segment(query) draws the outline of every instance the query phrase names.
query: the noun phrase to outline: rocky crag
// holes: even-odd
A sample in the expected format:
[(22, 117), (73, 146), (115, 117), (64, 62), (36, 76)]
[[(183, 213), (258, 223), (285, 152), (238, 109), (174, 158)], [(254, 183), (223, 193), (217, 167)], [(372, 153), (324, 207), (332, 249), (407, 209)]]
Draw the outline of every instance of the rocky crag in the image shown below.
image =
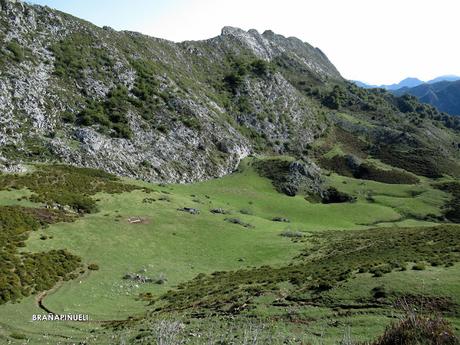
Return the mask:
[(115, 174), (153, 181), (188, 182), (222, 176), (235, 170), (242, 158), (251, 154), (288, 154), (307, 162), (315, 153), (317, 143), (333, 136), (334, 128), (340, 127), (367, 142), (366, 152), (384, 158), (394, 152), (424, 151), (431, 157), (440, 157), (450, 171), (458, 167), (454, 161), (458, 155), (459, 137), (455, 122), (448, 128), (437, 111), (391, 95), (362, 90), (344, 80), (334, 66), (320, 50), (295, 38), (287, 38), (267, 30), (261, 34), (254, 30), (245, 31), (230, 27), (223, 28), (221, 35), (207, 40), (176, 43), (131, 32), (102, 28), (64, 13), (45, 7), (8, 0), (0, 0), (0, 164), (2, 170), (21, 171), (21, 164), (32, 162), (59, 162), (102, 169)]

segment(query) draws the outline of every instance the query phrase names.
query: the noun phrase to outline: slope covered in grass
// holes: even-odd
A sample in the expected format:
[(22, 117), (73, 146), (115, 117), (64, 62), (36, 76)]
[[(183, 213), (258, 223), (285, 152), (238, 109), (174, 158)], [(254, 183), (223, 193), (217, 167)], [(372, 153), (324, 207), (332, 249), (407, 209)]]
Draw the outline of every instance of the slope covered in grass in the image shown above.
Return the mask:
[[(180, 185), (154, 185), (142, 182), (124, 181), (135, 185), (116, 187), (117, 194), (107, 193), (102, 189), (91, 197), (96, 203), (98, 212), (86, 215), (70, 223), (59, 223), (31, 233), (22, 252), (29, 253), (65, 248), (81, 258), (85, 265), (96, 264), (100, 270), (89, 271), (73, 280), (58, 285), (56, 290), (46, 296), (43, 302), (52, 312), (63, 313), (69, 312), (89, 314), (92, 320), (122, 320), (129, 316), (140, 316), (153, 307), (148, 304), (201, 274), (209, 276), (215, 272), (247, 272), (251, 276), (260, 271), (262, 279), (268, 279), (276, 271), (287, 277), (266, 286), (251, 280), (241, 285), (241, 289), (254, 299), (249, 309), (260, 318), (271, 315), (282, 320), (276, 327), (292, 327), (285, 319), (286, 308), (314, 318), (312, 328), (322, 327), (324, 318), (334, 320), (333, 310), (343, 297), (333, 304), (318, 300), (311, 310), (298, 301), (298, 291), (294, 288), (310, 275), (298, 272), (305, 264), (295, 260), (306, 248), (311, 248), (313, 257), (325, 254), (315, 248), (313, 239), (330, 239), (333, 247), (333, 239), (348, 238), (351, 247), (360, 233), (354, 230), (380, 226), (418, 226), (408, 232), (416, 234), (435, 220), (430, 214), (441, 215), (444, 202), (450, 198), (447, 193), (431, 187), (427, 180), (415, 185), (396, 185), (332, 175), (326, 179), (326, 184), (355, 197), (356, 201), (336, 204), (325, 204), (308, 201), (301, 195), (291, 197), (276, 191), (271, 180), (259, 175), (253, 166), (254, 159), (247, 159), (241, 166), (239, 171), (223, 178), (194, 184)], [(75, 325), (63, 323), (54, 326), (41, 323), (30, 323), (27, 315), (41, 312), (32, 296), (17, 303), (0, 306), (1, 337), (8, 337), (13, 332), (25, 334), (37, 343), (44, 332), (49, 332), (52, 340), (66, 334), (84, 340), (90, 328), (99, 329), (98, 323)], [(325, 293), (339, 292), (342, 286), (368, 278), (369, 273), (360, 273), (353, 279), (341, 279), (364, 266), (353, 264), (342, 272), (331, 270), (328, 279), (318, 270), (317, 280), (336, 282), (328, 285), (314, 280), (309, 283), (320, 289), (327, 288)], [(2, 190), (2, 203), (33, 207), (40, 207), (39, 199), (25, 189)], [(126, 274), (137, 272), (163, 284), (143, 283), (122, 279)], [(364, 324), (375, 323), (376, 330), (382, 330), (387, 323), (386, 317), (378, 321), (369, 316)], [(34, 179), (26, 174), (19, 178), (13, 177), (8, 185)], [(373, 283), (397, 273), (388, 273), (380, 277), (370, 278)], [(93, 195), (95, 186), (103, 184), (91, 184), (84, 189)], [(363, 339), (369, 339), (370, 333), (359, 326)], [(339, 337), (343, 329), (336, 328), (329, 337)], [(280, 306), (275, 306), (278, 292), (288, 304), (280, 301)], [(439, 265), (455, 262), (442, 256)], [(185, 208), (198, 209), (198, 214), (180, 211)], [(360, 323), (358, 315), (350, 319), (350, 324)], [(20, 187), (29, 187), (34, 191), (34, 184), (21, 183)], [(288, 232), (301, 234), (293, 237), (280, 236)], [(370, 267), (388, 264), (377, 260)], [(96, 333), (101, 342), (107, 334)], [(381, 255), (363, 255), (374, 260)], [(406, 255), (399, 263), (411, 261)], [(389, 233), (399, 233), (397, 229), (388, 229)], [(120, 182), (108, 180), (109, 186)], [(237, 218), (238, 222), (229, 222), (225, 220)], [(222, 273), (214, 277), (225, 277), (228, 273)], [(419, 260), (431, 261), (424, 255)], [(246, 228), (238, 223), (251, 224)], [(308, 333), (303, 327), (299, 332)], [(292, 331), (283, 330), (285, 335)], [(108, 192), (115, 190), (110, 186)], [(3, 175), (4, 182), (8, 175)]]

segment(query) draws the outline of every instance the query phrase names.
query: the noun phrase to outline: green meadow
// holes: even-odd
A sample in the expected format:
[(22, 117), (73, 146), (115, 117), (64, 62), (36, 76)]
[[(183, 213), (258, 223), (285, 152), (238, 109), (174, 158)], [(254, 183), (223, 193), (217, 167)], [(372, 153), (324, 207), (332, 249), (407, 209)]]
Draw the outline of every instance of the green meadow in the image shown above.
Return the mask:
[[(99, 212), (84, 215), (73, 222), (60, 222), (30, 233), (22, 252), (37, 252), (63, 248), (82, 258), (83, 265), (98, 264), (99, 270), (85, 270), (74, 279), (58, 283), (42, 300), (45, 307), (57, 314), (68, 313), (88, 314), (92, 322), (84, 323), (60, 322), (31, 322), (32, 314), (45, 313), (38, 307), (36, 295), (0, 305), (0, 342), (7, 343), (51, 344), (84, 341), (96, 344), (122, 343), (124, 333), (128, 338), (136, 334), (126, 330), (119, 332), (108, 327), (113, 321), (144, 317), (152, 309), (151, 302), (200, 274), (210, 275), (214, 272), (248, 270), (264, 266), (276, 268), (285, 267), (311, 245), (310, 236), (329, 231), (353, 231), (384, 227), (416, 227), (421, 229), (434, 225), (450, 195), (432, 187), (427, 178), (414, 185), (388, 184), (332, 174), (326, 178), (327, 184), (356, 197), (356, 201), (333, 204), (312, 203), (301, 196), (290, 197), (276, 191), (271, 181), (258, 175), (252, 166), (253, 159), (246, 159), (237, 172), (222, 178), (191, 184), (156, 185), (138, 181), (123, 180), (143, 188), (114, 194), (100, 192), (94, 195)], [(429, 266), (422, 270), (409, 269), (405, 271), (395, 271), (376, 277), (369, 273), (356, 274), (326, 291), (316, 303), (273, 306), (277, 293), (261, 295), (253, 301), (254, 309), (237, 317), (249, 316), (277, 322), (275, 328), (284, 334), (295, 335), (313, 344), (338, 342), (347, 331), (359, 342), (375, 338), (396, 315), (389, 302), (380, 306), (367, 302), (358, 309), (348, 306), (369, 299), (374, 288), (383, 286), (391, 296), (406, 294), (449, 297), (456, 304), (460, 303), (459, 265)], [(38, 207), (42, 204), (26, 199), (31, 193), (26, 189), (0, 191), (0, 204)], [(142, 283), (123, 279), (124, 274), (139, 272), (163, 283)], [(455, 312), (447, 315), (458, 335), (460, 329), (460, 320)], [(280, 235), (287, 231), (305, 234), (299, 240)], [(186, 311), (164, 313), (169, 317), (186, 317)], [(185, 207), (199, 209), (198, 215), (179, 210)], [(294, 291), (293, 286), (280, 284), (280, 291)], [(303, 322), (290, 322), (287, 313)], [(272, 221), (276, 217), (287, 218), (289, 222)], [(194, 328), (197, 320), (192, 318), (187, 327)], [(245, 227), (228, 219), (236, 219), (251, 227)], [(212, 213), (212, 209), (221, 209), (226, 214)]]

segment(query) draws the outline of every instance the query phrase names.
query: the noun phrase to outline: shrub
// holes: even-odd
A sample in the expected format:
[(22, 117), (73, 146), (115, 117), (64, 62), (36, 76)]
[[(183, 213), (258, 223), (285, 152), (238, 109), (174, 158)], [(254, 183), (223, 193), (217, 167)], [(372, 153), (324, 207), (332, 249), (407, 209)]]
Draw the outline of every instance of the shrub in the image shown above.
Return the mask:
[(425, 264), (423, 263), (415, 263), (417, 264), (413, 265), (412, 269), (415, 270), (425, 270), (426, 268)]
[(350, 155), (340, 156), (342, 155), (337, 155), (331, 158), (321, 157), (320, 164), (324, 167), (341, 175), (345, 176), (391, 184), (414, 184), (419, 182), (418, 178), (406, 172), (394, 169), (386, 170), (380, 169), (371, 164), (358, 162), (354, 156)]
[[(322, 292), (335, 287), (339, 282), (349, 280), (356, 270), (371, 271), (377, 276), (381, 276), (397, 267), (403, 267), (406, 262), (422, 261), (436, 257), (442, 262), (457, 262), (460, 258), (460, 246), (459, 226), (443, 225), (435, 227), (411, 228), (385, 228), (362, 230), (356, 230), (352, 232), (338, 231), (314, 232), (309, 239), (309, 245), (297, 258), (288, 265), (277, 267), (264, 266), (224, 272), (215, 272), (210, 275), (202, 274), (187, 282), (180, 284), (177, 289), (169, 291), (158, 300), (157, 310), (195, 310), (199, 307), (201, 311), (228, 313), (231, 306), (233, 315), (254, 306), (254, 298), (264, 294), (273, 294), (280, 282), (290, 282), (296, 286), (285, 299), (291, 302), (306, 301), (316, 303), (321, 300), (328, 302), (329, 296), (320, 296)], [(378, 295), (384, 293), (379, 289), (372, 292)]]
[(106, 48), (96, 47), (98, 44), (96, 38), (88, 33), (78, 32), (68, 36), (50, 47), (55, 57), (54, 68), (55, 66), (54, 74), (60, 77), (66, 77), (70, 79), (75, 79), (79, 80), (83, 78), (85, 69), (90, 69), (97, 74), (109, 73), (113, 63), (109, 53)]
[(197, 130), (201, 130), (201, 124), (199, 120), (195, 117), (189, 116), (187, 117), (181, 117), (180, 119), (183, 124), (187, 127), (191, 129)]
[(117, 193), (139, 189), (139, 187), (119, 183), (115, 176), (99, 170), (86, 168), (79, 168), (62, 165), (54, 165), (52, 166), (39, 166), (33, 173), (22, 175), (10, 175), (0, 176), (0, 189), (13, 188), (28, 188), (34, 193), (30, 198), (32, 201), (45, 203), (53, 207), (61, 207), (68, 206), (81, 213), (89, 213), (97, 211), (96, 202), (90, 197), (98, 192)]
[(97, 264), (93, 263), (92, 263), (88, 265), (88, 269), (94, 271), (99, 270), (99, 266)]
[(266, 77), (268, 74), (270, 70), (270, 66), (269, 63), (264, 60), (260, 59), (258, 59), (251, 62), (250, 66), (253, 73), (257, 76), (262, 77)]
[(236, 93), (237, 90), (243, 82), (243, 76), (237, 73), (233, 72), (225, 76), (223, 80), (228, 89), (233, 93)]
[(253, 211), (247, 208), (244, 208), (239, 211), (241, 214), (248, 215), (253, 215)]
[(102, 101), (88, 100), (86, 103), (86, 107), (77, 115), (76, 123), (85, 126), (99, 125), (100, 132), (104, 133), (109, 132), (114, 137), (130, 139), (132, 135), (131, 129), (128, 124), (128, 120), (126, 114), (130, 105), (131, 98), (129, 97), (127, 88), (123, 86), (115, 86), (107, 95), (106, 99)]
[(14, 332), (10, 334), (10, 337), (14, 339), (20, 340), (24, 340), (28, 338), (27, 337), (26, 335), (21, 333)]
[(24, 58), (24, 51), (22, 47), (16, 42), (15, 41), (11, 41), (7, 44), (6, 48), (14, 55), (14, 60), (17, 62), (22, 62)]
[(456, 223), (460, 223), (460, 183), (456, 182), (445, 182), (447, 183), (436, 184), (435, 187), (446, 192), (450, 193), (452, 196), (451, 200), (448, 201), (444, 207), (443, 213), (447, 219), (451, 221)]
[(324, 193), (322, 200), (322, 203), (326, 204), (335, 203), (339, 203), (355, 201), (355, 198), (343, 192), (338, 191), (335, 187), (329, 187)]
[(388, 294), (384, 286), (377, 286), (371, 290), (373, 298), (376, 299), (384, 298), (387, 297)]
[(62, 278), (66, 279), (72, 271), (80, 266), (80, 259), (65, 250), (53, 250), (46, 252), (33, 253), (27, 252), (19, 252), (19, 248), (24, 247), (29, 232), (59, 221), (71, 221), (75, 218), (62, 211), (14, 206), (1, 206), (0, 211), (0, 264), (0, 304), (16, 300), (33, 293), (51, 288), (54, 284)]
[(305, 236), (305, 234), (300, 231), (286, 230), (279, 235), (281, 236), (291, 238), (301, 238)]
[(387, 328), (382, 336), (371, 344), (374, 345), (393, 345), (397, 344), (402, 345), (456, 345), (460, 344), (460, 340), (456, 336), (449, 323), (441, 318), (440, 316), (427, 316), (412, 314), (408, 314), (405, 318), (398, 322), (392, 324)]
[(335, 85), (331, 92), (325, 96), (322, 100), (322, 104), (327, 107), (331, 109), (338, 110), (341, 106), (341, 105), (345, 103), (345, 92), (341, 86), (337, 85)]

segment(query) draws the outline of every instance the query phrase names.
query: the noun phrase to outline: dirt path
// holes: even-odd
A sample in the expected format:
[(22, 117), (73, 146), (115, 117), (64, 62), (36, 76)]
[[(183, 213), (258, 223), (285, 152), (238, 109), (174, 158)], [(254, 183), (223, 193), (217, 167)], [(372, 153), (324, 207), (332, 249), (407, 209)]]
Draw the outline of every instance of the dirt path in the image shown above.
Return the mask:
[(63, 282), (62, 280), (59, 280), (51, 289), (40, 292), (36, 297), (36, 302), (38, 307), (48, 313), (56, 315), (56, 313), (55, 313), (45, 306), (43, 302), (46, 296), (47, 296), (55, 292), (62, 286)]

